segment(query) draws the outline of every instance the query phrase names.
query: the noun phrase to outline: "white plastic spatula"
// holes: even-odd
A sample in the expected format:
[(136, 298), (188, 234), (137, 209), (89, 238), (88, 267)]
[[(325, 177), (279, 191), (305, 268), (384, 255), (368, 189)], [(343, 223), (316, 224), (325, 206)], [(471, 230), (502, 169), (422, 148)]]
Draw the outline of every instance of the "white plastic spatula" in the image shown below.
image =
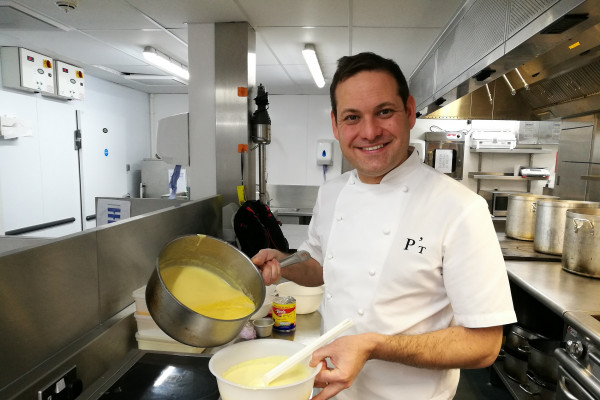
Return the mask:
[(302, 349), (291, 356), (280, 364), (270, 370), (262, 377), (263, 385), (266, 386), (287, 371), (292, 367), (309, 356), (317, 349), (325, 344), (329, 341), (334, 338), (353, 325), (353, 321), (350, 319), (346, 319), (310, 343)]

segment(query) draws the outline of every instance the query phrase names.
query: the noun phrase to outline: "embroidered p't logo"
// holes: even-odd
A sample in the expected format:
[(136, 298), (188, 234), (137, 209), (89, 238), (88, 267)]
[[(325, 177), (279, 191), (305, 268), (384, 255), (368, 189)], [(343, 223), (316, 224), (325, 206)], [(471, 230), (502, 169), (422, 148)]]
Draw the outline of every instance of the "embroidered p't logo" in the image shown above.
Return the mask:
[[(420, 254), (423, 254), (423, 252), (426, 248), (425, 246), (419, 245), (416, 240), (411, 238), (407, 238), (404, 250), (407, 250), (416, 251)], [(422, 242), (424, 238), (420, 237), (418, 240), (418, 242)]]

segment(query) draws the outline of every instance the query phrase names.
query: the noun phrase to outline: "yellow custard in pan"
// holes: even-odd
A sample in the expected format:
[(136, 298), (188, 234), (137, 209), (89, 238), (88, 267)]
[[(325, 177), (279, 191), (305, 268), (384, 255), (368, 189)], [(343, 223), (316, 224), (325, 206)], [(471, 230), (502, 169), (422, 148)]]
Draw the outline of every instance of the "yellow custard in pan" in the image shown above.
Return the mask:
[(255, 303), (242, 292), (228, 284), (225, 280), (214, 273), (203, 268), (195, 266), (175, 266), (166, 268), (161, 271), (162, 278), (168, 290), (184, 305), (198, 313), (208, 317), (224, 320), (231, 320), (246, 317), (255, 310)]
[[(242, 385), (256, 388), (263, 387), (262, 379), (265, 374), (272, 369), (286, 360), (289, 356), (268, 356), (270, 357), (259, 358), (250, 360), (237, 364), (230, 368), (223, 374), (223, 378), (230, 382)], [(308, 377), (311, 371), (304, 365), (300, 364), (296, 365), (271, 382), (267, 387), (282, 386), (298, 382)]]

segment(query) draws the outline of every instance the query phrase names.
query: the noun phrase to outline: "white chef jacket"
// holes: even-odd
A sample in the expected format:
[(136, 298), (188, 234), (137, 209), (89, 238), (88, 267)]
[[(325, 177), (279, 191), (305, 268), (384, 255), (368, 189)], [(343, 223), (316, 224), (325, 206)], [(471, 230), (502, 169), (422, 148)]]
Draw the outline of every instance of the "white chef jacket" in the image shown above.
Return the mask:
[[(497, 237), (484, 199), (456, 181), (421, 162), (415, 151), (405, 162), (386, 175), (379, 184), (363, 184), (354, 170), (321, 185), (308, 232), (308, 239), (298, 249), (308, 251), (323, 267), (325, 290), (321, 307), (325, 331), (349, 317), (356, 323), (346, 333), (378, 332), (384, 334), (419, 334), (457, 325), (473, 328), (501, 325), (516, 322), (505, 265)], [(455, 395), (460, 370), (430, 370), (379, 360), (368, 360), (352, 387), (339, 393), (335, 398), (341, 400), (409, 400), (450, 399)]]

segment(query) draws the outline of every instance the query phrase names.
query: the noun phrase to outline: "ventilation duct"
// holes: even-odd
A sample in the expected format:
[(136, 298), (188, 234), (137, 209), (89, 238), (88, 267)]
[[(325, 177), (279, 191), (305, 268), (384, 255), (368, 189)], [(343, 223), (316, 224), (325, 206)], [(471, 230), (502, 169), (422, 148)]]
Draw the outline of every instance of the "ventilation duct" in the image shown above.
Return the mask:
[[(600, 110), (600, 8), (595, 0), (502, 0), (474, 0), (466, 3), (423, 60), (410, 78), (410, 86), (423, 118), (538, 120), (544, 120), (590, 113)], [(468, 36), (465, 26), (471, 31)]]

